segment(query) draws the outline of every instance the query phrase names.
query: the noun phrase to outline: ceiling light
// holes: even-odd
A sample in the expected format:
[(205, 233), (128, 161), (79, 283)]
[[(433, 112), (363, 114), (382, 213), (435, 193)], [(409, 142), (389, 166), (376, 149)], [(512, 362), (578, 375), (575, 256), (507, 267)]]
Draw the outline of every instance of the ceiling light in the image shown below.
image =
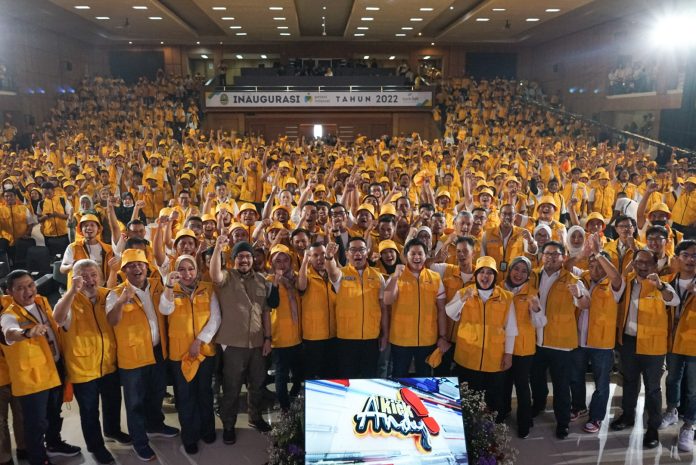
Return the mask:
[(396, 57), (392, 55), (392, 56), (389, 57), (389, 60), (394, 60)]
[(108, 20), (111, 18), (107, 16), (97, 16), (96, 19), (99, 20)]
[(483, 18), (476, 18), (476, 21), (479, 22), (487, 22), (491, 20), (489, 18), (485, 18), (481, 17)]
[(369, 55), (365, 55), (363, 58), (364, 60), (368, 60), (370, 57)]
[(146, 6), (134, 6), (131, 8), (138, 10), (146, 10), (149, 8)]
[(236, 33), (235, 34), (235, 35), (240, 36), (245, 36), (248, 34), (245, 32), (238, 32)]
[(422, 58), (425, 60), (427, 60), (431, 58), (430, 55), (427, 55)]
[(227, 17), (222, 17), (220, 18), (224, 21), (231, 21), (236, 19), (234, 17), (230, 17), (226, 16)]
[(263, 54), (260, 55), (261, 59), (267, 59), (267, 55)]
[(84, 5), (79, 5), (74, 7), (74, 8), (80, 10), (86, 10), (90, 9), (90, 6)]
[(282, 32), (281, 31), (280, 36), (289, 36), (292, 34), (287, 32), (286, 32)]
[(449, 9), (452, 10), (455, 8), (452, 6), (450, 6)]
[(360, 26), (360, 27), (355, 28), (358, 30), (369, 30), (369, 27), (364, 26)]
[(225, 11), (227, 8), (223, 6), (215, 6), (217, 7), (212, 7), (213, 10), (218, 11)]
[(287, 19), (284, 17), (273, 17), (273, 20), (280, 21), (284, 21)]
[(130, 41), (127, 43), (131, 45), (134, 43), (131, 41)]
[(162, 20), (162, 17), (158, 16), (152, 16), (148, 18), (151, 20)]
[(404, 37), (407, 35), (403, 33), (396, 33), (395, 36), (398, 37)]
[(208, 55), (204, 54), (203, 54), (200, 56), (204, 59), (208, 59)]
[(281, 30), (285, 30), (288, 29), (288, 26), (277, 26), (277, 29)]
[(561, 10), (557, 8), (549, 8), (545, 10), (545, 11), (549, 13), (553, 13), (560, 12)]
[(540, 20), (539, 18), (527, 18), (526, 21), (529, 22), (536, 22)]
[(362, 37), (366, 35), (363, 33), (355, 33), (354, 36), (357, 37)]
[(275, 11), (282, 11), (284, 7), (272, 6), (268, 8), (270, 9), (268, 10)]
[(163, 45), (164, 45), (164, 41), (161, 41), (160, 44)]
[(415, 17), (414, 18), (410, 18), (410, 21), (415, 22), (423, 21), (423, 18), (419, 18)]
[(236, 58), (241, 60), (242, 58), (243, 60), (243, 56), (239, 54), (238, 55), (237, 53)]
[(221, 41), (220, 40), (219, 45), (223, 45), (223, 42)]
[(199, 45), (200, 45), (200, 41), (197, 41), (196, 44)]
[(431, 42), (431, 46), (435, 46), (435, 42)]
[(405, 30), (413, 30), (413, 27), (403, 27), (400, 29)]
[(422, 33), (420, 32), (416, 35), (421, 36), (422, 36)]
[(365, 9), (369, 11), (379, 11), (380, 9), (380, 7), (366, 7)]
[(434, 10), (433, 8), (429, 7), (422, 7), (418, 10), (425, 12), (429, 12)]
[(372, 17), (362, 17), (361, 20), (364, 21), (372, 21), (375, 19)]
[(503, 12), (507, 10), (504, 8), (493, 8), (492, 11), (497, 12)]
[(229, 28), (234, 30), (235, 29), (240, 29), (243, 27), (241, 26), (236, 25), (232, 26), (229, 26)]

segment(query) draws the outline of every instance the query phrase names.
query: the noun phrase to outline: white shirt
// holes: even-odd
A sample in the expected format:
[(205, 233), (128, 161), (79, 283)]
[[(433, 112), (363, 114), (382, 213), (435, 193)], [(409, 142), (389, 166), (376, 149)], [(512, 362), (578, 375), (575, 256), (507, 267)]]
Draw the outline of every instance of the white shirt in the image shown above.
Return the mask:
[[(637, 326), (638, 310), (641, 288), (641, 282), (634, 278), (630, 299), (627, 319), (624, 330), (624, 334), (635, 337), (637, 334)], [(664, 303), (669, 306), (678, 306), (680, 302), (679, 296), (670, 284), (664, 283), (666, 289), (668, 289), (672, 294), (672, 299), (668, 301), (663, 299)]]
[[(149, 282), (148, 281), (145, 290), (133, 287), (135, 291), (136, 297), (140, 300), (149, 324), (151, 333), (152, 345), (154, 347), (160, 344), (160, 336), (157, 317), (151, 295)], [(106, 314), (110, 313), (114, 307), (119, 296), (116, 292), (112, 291), (107, 295), (106, 302)]]
[[(58, 361), (60, 358), (60, 354), (58, 350), (58, 345), (56, 336), (50, 324), (47, 316), (38, 307), (35, 303), (28, 306), (23, 307), (38, 323), (48, 325), (48, 330), (45, 336), (47, 339), (53, 355), (54, 361)], [(1, 327), (6, 340), (5, 344), (9, 346), (18, 341), (10, 341), (7, 336), (10, 330), (19, 329), (26, 329), (20, 327), (17, 318), (13, 315), (4, 312), (0, 318), (0, 327)]]
[[(513, 354), (515, 338), (518, 334), (518, 330), (516, 322), (516, 316), (514, 304), (511, 300), (508, 312), (508, 316), (504, 326), (506, 336), (504, 353), (509, 354)], [(461, 317), (461, 312), (465, 303), (462, 299), (462, 292), (457, 292), (453, 298), (446, 305), (445, 309), (448, 316), (455, 321), (459, 321)], [(484, 305), (492, 295), (494, 288), (487, 290), (477, 289), (478, 294)]]
[[(91, 245), (85, 244), (84, 246), (85, 250), (89, 253), (89, 258), (97, 263), (101, 269), (101, 267), (103, 262), (102, 253), (103, 248), (99, 242), (95, 243), (97, 244)], [(75, 263), (74, 254), (74, 247), (68, 246), (64, 252), (62, 261), (61, 266), (71, 266)]]
[[(614, 347), (595, 347), (587, 345), (587, 340), (589, 321), (589, 309), (582, 309), (578, 321), (579, 347), (587, 347), (601, 349), (611, 349)], [(622, 277), (621, 285), (618, 291), (614, 290), (610, 283), (610, 285), (614, 299), (617, 304), (620, 301), (626, 286), (625, 280)], [(597, 283), (591, 282), (589, 293), (591, 298), (593, 289), (595, 288)]]
[[(221, 316), (219, 302), (215, 293), (212, 293), (210, 300), (210, 314), (209, 319), (196, 338), (205, 343), (209, 343), (211, 342), (219, 327), (221, 322)], [(160, 298), (159, 307), (159, 312), (163, 315), (167, 316), (172, 314), (175, 309), (174, 301), (168, 300), (165, 293), (162, 293)]]
[[(429, 266), (432, 271), (437, 272), (440, 276), (443, 280), (447, 267), (450, 264), (444, 263), (435, 263)], [(462, 280), (465, 284), (472, 281), (473, 277), (473, 273), (460, 272), (460, 276)], [(452, 265), (455, 266), (457, 265)]]

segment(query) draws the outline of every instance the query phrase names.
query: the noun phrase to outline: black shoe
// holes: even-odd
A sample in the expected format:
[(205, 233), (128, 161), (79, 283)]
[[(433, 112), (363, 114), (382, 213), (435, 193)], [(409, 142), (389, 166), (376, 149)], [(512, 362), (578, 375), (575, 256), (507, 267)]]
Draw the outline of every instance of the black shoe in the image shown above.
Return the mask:
[(533, 405), (532, 408), (532, 417), (534, 418), (538, 416), (541, 413), (545, 411), (546, 407), (545, 405), (543, 406), (539, 406)]
[(92, 452), (96, 461), (100, 464), (107, 465), (111, 464), (115, 462), (114, 458), (110, 452), (106, 448), (102, 448)]
[(111, 441), (116, 442), (120, 444), (126, 445), (130, 445), (132, 443), (132, 439), (130, 435), (121, 431), (115, 431), (117, 432), (107, 434), (107, 433), (103, 434), (106, 441)]
[(201, 438), (203, 442), (207, 444), (211, 444), (215, 442), (216, 440), (216, 434), (217, 433), (213, 432), (209, 434), (204, 436)]
[(659, 444), (659, 440), (658, 431), (656, 428), (648, 428), (644, 435), (643, 442), (643, 447), (650, 449), (656, 448)]
[(27, 462), (29, 458), (26, 449), (16, 449), (16, 456), (18, 461), (27, 460)]
[(223, 432), (223, 440), (224, 444), (231, 445), (236, 443), (236, 435), (235, 428), (231, 428), (229, 429), (225, 429)]
[(189, 455), (197, 454), (199, 450), (197, 444), (195, 443), (191, 443), (193, 444), (185, 444), (184, 447), (185, 452)]
[(556, 436), (557, 438), (562, 440), (567, 438), (569, 434), (569, 427), (557, 426), (556, 431)]
[(62, 440), (60, 443), (50, 446), (46, 445), (46, 453), (48, 457), (54, 457), (59, 456), (70, 457), (80, 455), (81, 451), (80, 447), (74, 446), (69, 444)]
[(634, 426), (635, 422), (635, 418), (629, 418), (622, 414), (619, 418), (610, 423), (610, 429), (614, 431), (621, 431), (627, 428)]
[(526, 439), (529, 435), (529, 429), (528, 427), (526, 428), (518, 428), (518, 437), (521, 439)]
[(253, 428), (260, 432), (265, 433), (271, 431), (272, 427), (264, 420), (263, 419), (259, 419), (254, 421), (249, 421), (248, 425)]

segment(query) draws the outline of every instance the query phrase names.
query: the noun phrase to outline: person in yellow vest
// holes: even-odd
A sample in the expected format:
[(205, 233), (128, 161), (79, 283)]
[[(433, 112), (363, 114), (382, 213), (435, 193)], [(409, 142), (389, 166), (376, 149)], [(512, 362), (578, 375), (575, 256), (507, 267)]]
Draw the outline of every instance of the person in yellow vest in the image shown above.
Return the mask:
[(35, 243), (31, 236), (32, 229), (36, 222), (30, 208), (18, 201), (18, 197), (19, 191), (13, 188), (3, 192), (4, 205), (0, 205), (0, 253), (5, 252), (13, 263), (17, 262), (21, 263), (25, 262), (27, 249)]
[(512, 293), (496, 285), (497, 266), (495, 260), (487, 255), (477, 259), (474, 274), (474, 282), (464, 287), (447, 303), (446, 310), (448, 316), (459, 323), (454, 360), (456, 364), (456, 373), (461, 381), (467, 382), (470, 388), (485, 392), (485, 398), (490, 410), (497, 412), (496, 422), (502, 422), (505, 372), (511, 367), (515, 338), (518, 333)]
[(384, 303), (385, 279), (378, 270), (368, 265), (368, 249), (366, 240), (361, 237), (350, 237), (347, 244), (346, 255), (348, 264), (340, 269), (334, 260), (339, 248), (338, 242), (329, 242), (325, 256), (330, 279), (337, 294), (336, 307), (337, 331), (338, 375), (342, 378), (371, 378), (376, 377), (379, 352), (386, 350), (388, 339), (388, 312)]
[(418, 239), (412, 239), (404, 246), (404, 255), (406, 259), (406, 265), (398, 265), (386, 284), (384, 299), (385, 305), (391, 306), (389, 340), (391, 344), (392, 376), (396, 378), (407, 377), (411, 363), (415, 365), (415, 376), (420, 377), (431, 376), (431, 369), (426, 360), (436, 347), (444, 354), (448, 351), (451, 345), (447, 338), (447, 323), (445, 311), (446, 296), (445, 289), (439, 274), (426, 268), (426, 245)]
[(108, 322), (113, 326), (117, 344), (117, 356), (120, 378), (123, 388), (127, 417), (128, 429), (132, 438), (134, 450), (139, 459), (146, 461), (154, 460), (156, 455), (149, 445), (148, 435), (154, 437), (175, 437), (180, 431), (164, 423), (162, 404), (166, 390), (166, 371), (165, 358), (167, 354), (166, 326), (164, 317), (158, 310), (161, 295), (165, 290), (160, 278), (147, 278), (148, 262), (144, 251), (137, 249), (126, 249), (121, 256), (121, 270), (126, 275), (126, 280), (107, 295), (105, 308)]
[[(160, 297), (159, 312), (167, 317), (168, 356), (174, 377), (174, 384), (178, 417), (181, 428), (181, 437), (185, 452), (190, 455), (198, 452), (198, 440), (202, 439), (208, 445), (216, 440), (212, 382), (214, 367), (215, 348), (212, 341), (220, 325), (220, 308), (212, 283), (201, 281), (195, 257), (188, 255), (180, 255), (176, 260), (173, 271), (168, 274), (168, 284)], [(199, 366), (192, 373), (185, 371), (190, 364)]]
[[(12, 396), (10, 375), (9, 370), (3, 351), (4, 341), (4, 337), (0, 335), (0, 463), (7, 465), (14, 465), (11, 448), (12, 444), (9, 428), (9, 410), (12, 409), (12, 424), (16, 448), (17, 460), (27, 460), (28, 456), (24, 440), (23, 421), (21, 406), (17, 397)], [(12, 297), (8, 295), (2, 295), (0, 298), (0, 313), (13, 302)]]
[(68, 237), (68, 227), (67, 222), (72, 214), (72, 206), (65, 198), (57, 196), (55, 192), (55, 187), (51, 182), (46, 182), (41, 185), (43, 195), (43, 199), (39, 201), (36, 212), (38, 220), (41, 225), (41, 232), (45, 238), (47, 246), (50, 252), (52, 257), (62, 254), (70, 243)]
[(568, 427), (570, 420), (571, 401), (569, 381), (572, 356), (571, 351), (578, 347), (578, 334), (576, 316), (577, 311), (588, 308), (590, 304), (589, 294), (579, 278), (565, 269), (566, 249), (560, 242), (548, 241), (542, 247), (542, 267), (533, 271), (530, 284), (537, 292), (540, 305), (533, 308), (532, 323), (536, 329), (536, 349), (530, 377), (533, 398), (532, 415), (535, 416), (545, 410), (548, 393), (546, 373), (550, 368), (553, 391), (553, 407), (556, 420), (556, 438), (565, 439), (569, 433)]
[(589, 240), (591, 253), (588, 270), (582, 273), (581, 278), (590, 295), (590, 307), (581, 311), (578, 317), (578, 340), (579, 347), (572, 352), (573, 362), (570, 385), (571, 391), (571, 422), (588, 413), (586, 402), (585, 375), (590, 362), (595, 386), (590, 404), (588, 421), (583, 425), (583, 430), (588, 433), (598, 433), (606, 414), (610, 391), (610, 377), (613, 364), (613, 349), (615, 345), (618, 305), (625, 288), (625, 283), (620, 273), (612, 264), (607, 253), (602, 251), (599, 236), (593, 235)]
[(529, 230), (513, 224), (515, 213), (514, 206), (510, 204), (501, 205), (500, 212), (501, 223), (497, 228), (489, 228), (483, 234), (481, 245), (481, 256), (492, 256), (496, 261), (498, 271), (497, 276), (498, 282), (503, 282), (507, 274), (509, 264), (512, 259), (518, 256), (522, 256), (526, 250), (530, 253), (537, 254), (537, 245)]
[(80, 409), (80, 419), (83, 435), (88, 449), (100, 464), (114, 463), (113, 455), (105, 448), (99, 416), (99, 403), (101, 398), (104, 422), (104, 436), (123, 444), (131, 444), (130, 436), (121, 431), (120, 423), (121, 413), (121, 392), (116, 361), (116, 342), (113, 329), (106, 320), (105, 303), (109, 289), (102, 287), (103, 280), (100, 267), (95, 261), (88, 259), (80, 259), (73, 266), (72, 286), (55, 305), (54, 316), (56, 322), (63, 330), (63, 346), (68, 381), (72, 383), (75, 396)]
[(287, 411), (290, 406), (290, 395), (296, 395), (300, 387), (298, 382), (294, 383), (292, 390), (289, 394), (287, 387), (291, 371), (294, 380), (302, 379), (303, 375), (302, 368), (301, 336), (300, 315), (301, 311), (298, 292), (295, 287), (296, 275), (292, 268), (291, 257), (292, 253), (288, 247), (282, 244), (277, 244), (270, 250), (270, 258), (273, 273), (267, 277), (279, 291), (279, 305), (271, 311), (272, 344), (273, 350), (272, 354), (276, 369), (275, 380), (276, 392), (281, 409)]
[(614, 226), (618, 234), (618, 238), (605, 244), (604, 249), (609, 255), (613, 265), (622, 273), (624, 272), (633, 259), (635, 252), (645, 245), (637, 240), (637, 234), (635, 220), (627, 216), (619, 215), (615, 221)]
[(621, 359), (623, 381), (622, 414), (610, 424), (610, 430), (621, 431), (635, 424), (636, 410), (642, 376), (645, 389), (645, 409), (648, 415), (648, 427), (643, 437), (643, 445), (647, 448), (656, 448), (659, 444), (658, 429), (662, 421), (662, 400), (661, 381), (669, 340), (669, 321), (670, 317), (667, 306), (679, 306), (680, 298), (671, 285), (662, 281), (656, 273), (657, 267), (657, 258), (651, 250), (641, 249), (635, 253), (632, 263), (633, 271), (626, 276), (627, 287), (620, 307), (618, 325), (618, 349)]
[(674, 309), (670, 332), (672, 344), (667, 355), (667, 365), (666, 392), (667, 408), (662, 417), (661, 429), (666, 428), (678, 422), (679, 416), (677, 409), (680, 405), (682, 380), (685, 375), (687, 386), (686, 392), (687, 402), (684, 414), (684, 423), (681, 428), (678, 439), (678, 447), (681, 452), (693, 452), (694, 433), (693, 429), (696, 422), (696, 337), (696, 267), (696, 240), (685, 240), (678, 244), (675, 251), (679, 267), (679, 271), (675, 274), (670, 283), (680, 296), (680, 302)]
[(512, 293), (518, 331), (514, 345), (511, 368), (506, 372), (505, 385), (504, 405), (501, 415), (506, 416), (511, 410), (512, 389), (514, 385), (517, 402), (517, 409), (516, 416), (518, 437), (523, 439), (528, 437), (530, 429), (533, 425), (531, 403), (530, 378), (530, 372), (535, 351), (535, 329), (531, 320), (531, 305), (538, 305), (538, 299), (530, 292), (529, 281), (532, 269), (532, 263), (527, 257), (519, 256), (512, 259), (504, 285), (504, 289)]
[(103, 276), (109, 276), (109, 270), (108, 261), (114, 256), (111, 245), (105, 243), (100, 240), (102, 227), (101, 223), (96, 215), (90, 214), (85, 214), (81, 216), (78, 226), (78, 230), (83, 238), (75, 241), (68, 246), (64, 252), (60, 268), (61, 273), (68, 275), (69, 284), (72, 285), (72, 268), (77, 261), (83, 259), (90, 259), (97, 263)]
[(552, 240), (563, 243), (566, 241), (566, 230), (564, 225), (558, 221), (554, 219), (555, 212), (558, 212), (558, 205), (555, 199), (549, 195), (543, 195), (536, 205), (537, 217), (530, 217), (523, 215), (515, 215), (515, 224), (522, 227), (525, 227), (532, 232), (538, 225), (543, 224), (547, 225), (551, 229), (552, 235)]
[(691, 237), (696, 236), (696, 176), (690, 176), (685, 181), (683, 188), (679, 188), (677, 200), (672, 209), (672, 227), (686, 236)]
[[(642, 200), (646, 198), (645, 196), (638, 205), (637, 218), (637, 226), (640, 231), (642, 239), (645, 239), (645, 232), (649, 226), (662, 226), (666, 228), (668, 232), (668, 236), (665, 248), (668, 254), (673, 255), (674, 251), (676, 245), (683, 240), (683, 233), (674, 229), (669, 225), (672, 215), (668, 206), (662, 202), (654, 204), (646, 215), (645, 212), (645, 202)], [(652, 185), (647, 188), (651, 189)]]
[(60, 346), (61, 334), (47, 299), (38, 294), (36, 285), (29, 272), (22, 270), (13, 270), (6, 278), (6, 290), (13, 300), (0, 317), (0, 327), (4, 335), (5, 343), (3, 350), (10, 374), (12, 395), (18, 398), (23, 412), (25, 442), (30, 465), (43, 465), (51, 463), (49, 457), (60, 456), (75, 456), (80, 454), (81, 448), (65, 443), (61, 437), (62, 419), (60, 415), (63, 401), (63, 381), (65, 377), (65, 368)]
[(301, 318), (301, 325), (304, 350), (304, 369), (305, 379), (328, 379), (334, 376), (336, 360), (335, 348), (336, 326), (336, 294), (328, 275), (325, 256), (326, 250), (324, 245), (318, 242), (312, 244), (304, 256), (299, 272), (296, 287), (300, 294), (302, 311)]
[(607, 218), (611, 217), (613, 212), (616, 193), (613, 188), (609, 183), (609, 174), (605, 171), (601, 171), (598, 178), (598, 184), (590, 191), (589, 198), (589, 212), (595, 212), (600, 213), (603, 217)]

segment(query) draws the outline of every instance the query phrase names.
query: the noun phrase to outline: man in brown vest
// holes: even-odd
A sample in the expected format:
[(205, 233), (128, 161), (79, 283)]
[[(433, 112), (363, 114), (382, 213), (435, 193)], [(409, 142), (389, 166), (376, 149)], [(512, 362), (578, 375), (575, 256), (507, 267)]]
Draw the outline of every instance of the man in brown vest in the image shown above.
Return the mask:
[(265, 378), (265, 366), (264, 357), (271, 352), (271, 332), (270, 309), (279, 305), (278, 289), (266, 281), (262, 275), (253, 270), (253, 247), (247, 242), (238, 242), (231, 251), (235, 269), (229, 271), (223, 270), (221, 260), (222, 250), (229, 241), (227, 235), (219, 235), (210, 263), (210, 276), (216, 288), (221, 309), (221, 324), (216, 337), (216, 342), (221, 345), (223, 352), (223, 397), (221, 415), (224, 429), (223, 440), (225, 444), (234, 444), (236, 440), (235, 427), (239, 405), (239, 396), (242, 385), (246, 380), (249, 393), (249, 425), (262, 432), (270, 431), (271, 427), (261, 416), (262, 389)]

